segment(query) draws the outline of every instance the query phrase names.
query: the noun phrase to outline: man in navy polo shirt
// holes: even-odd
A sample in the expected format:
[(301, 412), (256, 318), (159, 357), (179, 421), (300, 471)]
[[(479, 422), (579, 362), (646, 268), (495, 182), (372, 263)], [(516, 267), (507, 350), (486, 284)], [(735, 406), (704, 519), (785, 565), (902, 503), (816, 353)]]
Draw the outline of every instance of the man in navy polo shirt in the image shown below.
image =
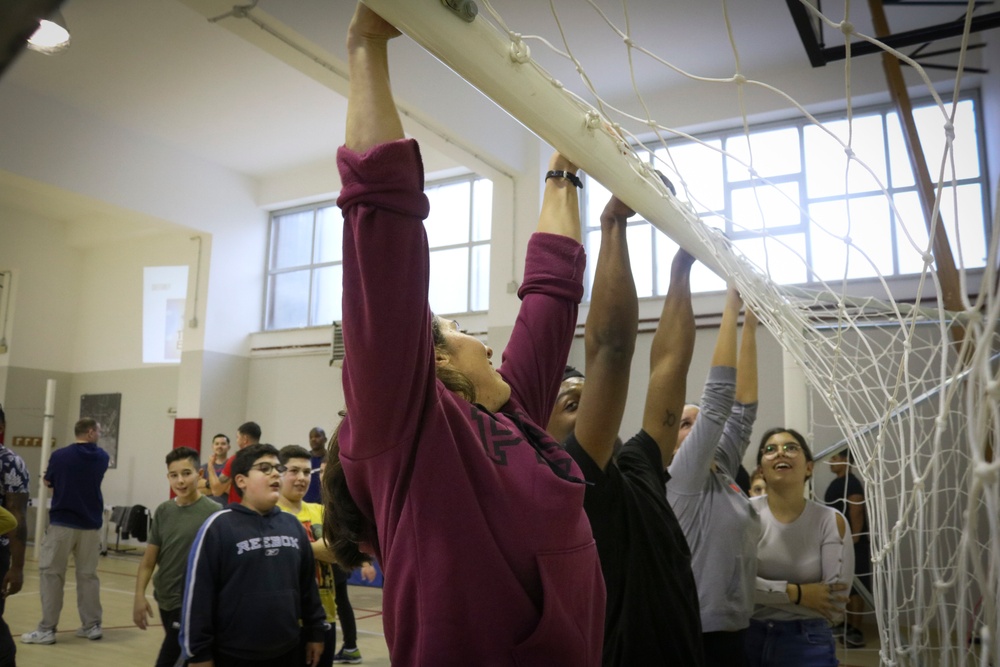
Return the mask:
[(48, 528), (41, 545), (39, 568), (42, 617), (36, 630), (22, 635), (21, 642), (28, 644), (52, 644), (56, 642), (55, 633), (63, 603), (63, 590), (69, 555), (73, 554), (76, 568), (77, 600), (81, 621), (77, 636), (93, 640), (102, 638), (102, 610), (99, 594), (99, 580), (96, 572), (100, 549), (99, 530), (102, 526), (104, 505), (100, 486), (109, 464), (109, 454), (97, 446), (100, 435), (100, 426), (93, 418), (82, 418), (75, 425), (76, 442), (52, 453), (44, 478), (46, 485), (53, 490)]

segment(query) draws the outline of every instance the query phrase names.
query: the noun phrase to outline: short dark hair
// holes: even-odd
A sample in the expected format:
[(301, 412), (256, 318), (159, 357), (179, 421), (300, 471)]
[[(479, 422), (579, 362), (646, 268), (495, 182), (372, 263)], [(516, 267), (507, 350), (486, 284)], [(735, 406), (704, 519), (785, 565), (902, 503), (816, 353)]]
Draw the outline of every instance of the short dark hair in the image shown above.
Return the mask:
[(5, 424), (5, 414), (3, 410), (2, 404), (0, 404), (0, 424)]
[(74, 436), (82, 436), (87, 434), (91, 430), (97, 428), (97, 423), (95, 419), (88, 417), (83, 417), (77, 421), (74, 427)]
[(231, 468), (233, 482), (238, 495), (242, 498), (244, 491), (235, 484), (235, 479), (237, 475), (248, 476), (251, 468), (257, 460), (265, 456), (270, 456), (279, 457), (279, 452), (273, 445), (262, 443), (255, 443), (244, 448), (235, 455)]
[(298, 445), (287, 445), (280, 450), (278, 455), (279, 459), (282, 464), (287, 464), (288, 460), (293, 459), (302, 459), (311, 460), (311, 454), (304, 448)]
[(166, 456), (165, 461), (167, 466), (176, 461), (186, 459), (190, 459), (193, 463), (195, 468), (200, 467), (200, 456), (198, 452), (192, 448), (183, 446), (172, 449)]
[(567, 365), (566, 364), (562, 378), (562, 382), (572, 378), (578, 377), (585, 378), (584, 374), (574, 367), (575, 366)]
[(256, 422), (248, 421), (238, 427), (237, 432), (246, 436), (258, 442), (262, 434), (260, 426)]
[(762, 437), (758, 450), (756, 460), (759, 467), (763, 457), (763, 449), (769, 438), (778, 433), (787, 433), (793, 437), (802, 448), (807, 462), (812, 462), (814, 459), (811, 450), (806, 442), (805, 438), (797, 431), (793, 429), (785, 427), (774, 427), (765, 432)]
[(212, 437), (212, 439), (213, 443), (215, 439), (220, 438), (220, 437), (225, 439), (227, 443), (227, 445), (230, 441), (229, 437), (226, 434), (222, 433), (218, 433)]
[(834, 456), (843, 456), (848, 464), (854, 464), (853, 456), (849, 448), (845, 448), (834, 454)]

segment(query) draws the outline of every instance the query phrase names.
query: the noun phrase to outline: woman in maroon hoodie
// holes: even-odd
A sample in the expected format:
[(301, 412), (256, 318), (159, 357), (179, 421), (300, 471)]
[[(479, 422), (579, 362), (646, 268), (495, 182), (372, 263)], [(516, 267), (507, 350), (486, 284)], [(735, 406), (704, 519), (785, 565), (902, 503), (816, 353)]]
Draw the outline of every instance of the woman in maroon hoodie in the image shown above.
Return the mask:
[(556, 154), (550, 164), (538, 229), (529, 242), (524, 279), (518, 294), (523, 302), (499, 371), (493, 367), (491, 348), (431, 312), (428, 305), (429, 257), (423, 221), (428, 212), (418, 145), (405, 139), (389, 86), (387, 41), (399, 32), (360, 4), (348, 33), (350, 84), (346, 142), (337, 155), (343, 186), (338, 203), (344, 214), (344, 333), (346, 357), (342, 374), (348, 414), (338, 430), (339, 456), (333, 455), (326, 471), (328, 535), (344, 566), (354, 566), (360, 542), (372, 549), (384, 569), (384, 629), (393, 665), (599, 665), (605, 593), (595, 545), (582, 505), (584, 487), (578, 467), (541, 428), (553, 405), (576, 323), (584, 269), (575, 166)]

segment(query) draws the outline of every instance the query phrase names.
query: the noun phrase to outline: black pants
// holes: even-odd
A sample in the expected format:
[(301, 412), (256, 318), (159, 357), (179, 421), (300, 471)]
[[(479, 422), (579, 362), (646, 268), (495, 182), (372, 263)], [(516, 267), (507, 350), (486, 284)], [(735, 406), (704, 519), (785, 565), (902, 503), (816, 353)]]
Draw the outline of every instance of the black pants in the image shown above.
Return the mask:
[(352, 605), (349, 599), (347, 583), (350, 574), (334, 564), (335, 598), (338, 618), (342, 627), (344, 647), (357, 647), (357, 627)]
[[(9, 627), (3, 617), (5, 606), (5, 599), (0, 595), (0, 667), (15, 667), (16, 646), (12, 637)], [(8, 544), (0, 547), (0, 582), (2, 582), (8, 571), (10, 566), (10, 553)]]
[(746, 650), (746, 629), (736, 631), (720, 631), (703, 633), (703, 641), (705, 657), (705, 664), (709, 666), (746, 667), (747, 663)]
[(250, 660), (243, 658), (238, 658), (218, 653), (214, 654), (214, 663), (215, 667), (298, 667), (305, 664), (305, 655), (304, 646), (300, 646), (283, 655), (268, 659), (258, 660)]
[(179, 641), (179, 634), (181, 615), (181, 609), (166, 611), (159, 607), (159, 612), (163, 625), (165, 636), (154, 667), (175, 667), (181, 655), (181, 649)]

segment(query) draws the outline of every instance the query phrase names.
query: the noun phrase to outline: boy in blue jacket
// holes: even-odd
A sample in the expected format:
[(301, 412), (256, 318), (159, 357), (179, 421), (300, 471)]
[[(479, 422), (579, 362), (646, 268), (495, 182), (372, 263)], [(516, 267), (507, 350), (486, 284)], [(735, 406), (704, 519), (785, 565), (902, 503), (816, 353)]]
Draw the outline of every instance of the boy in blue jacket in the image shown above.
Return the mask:
[(280, 667), (305, 664), (316, 667), (323, 650), (325, 616), (315, 580), (315, 565), (310, 542), (300, 521), (276, 507), (281, 487), (281, 474), (286, 468), (278, 462), (278, 452), (272, 445), (258, 444), (241, 449), (232, 464), (233, 480), (242, 500), (211, 516), (199, 531), (189, 554), (180, 633), (181, 650), (191, 667)]

